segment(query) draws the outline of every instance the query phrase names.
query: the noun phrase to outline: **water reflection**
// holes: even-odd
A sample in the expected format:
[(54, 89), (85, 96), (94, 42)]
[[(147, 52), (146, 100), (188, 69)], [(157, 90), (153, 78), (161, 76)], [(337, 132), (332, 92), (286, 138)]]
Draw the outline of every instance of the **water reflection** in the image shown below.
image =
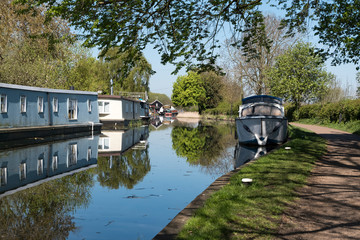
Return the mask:
[(82, 171), (96, 165), (97, 157), (97, 153), (98, 135), (90, 138), (73, 139), (61, 142), (50, 143), (46, 145), (42, 145), (9, 150), (0, 152), (1, 180), (0, 210), (0, 237), (6, 239), (66, 239), (70, 232), (76, 229), (71, 213), (77, 208), (81, 206), (87, 206), (91, 200), (90, 189), (94, 186), (93, 175), (88, 171)]
[(150, 160), (148, 152), (148, 148), (147, 139), (149, 135), (149, 130), (147, 126), (133, 129), (117, 131), (103, 131), (99, 141), (99, 149), (98, 168), (95, 170), (98, 175), (98, 180), (102, 186), (105, 186), (111, 189), (117, 189), (121, 186), (131, 189), (140, 181), (141, 181), (150, 170)]
[(84, 138), (72, 139), (60, 142), (55, 142), (44, 145), (5, 150), (0, 152), (0, 171), (1, 175), (0, 186), (0, 197), (13, 193), (11, 190), (21, 190), (27, 187), (32, 187), (40, 183), (50, 180), (55, 177), (61, 177), (80, 169), (94, 165), (97, 163), (98, 148), (98, 142), (99, 136), (93, 136), (89, 138)]
[(169, 117), (159, 116), (155, 116), (150, 119), (150, 123), (153, 128), (157, 129), (161, 128), (165, 126), (168, 126), (173, 123), (177, 121), (177, 118), (175, 117)]
[(198, 124), (177, 122), (171, 133), (172, 141), (172, 146), (178, 156), (185, 158), (187, 162), (193, 165), (199, 165), (206, 168), (208, 172), (220, 171), (224, 174), (232, 169), (228, 164), (233, 157), (230, 149), (232, 149), (236, 141), (233, 136), (234, 128), (232, 124), (214, 124), (207, 122), (199, 122)]
[[(163, 124), (160, 131), (145, 126), (126, 130), (104, 130), (101, 135), (85, 138), (72, 139), (10, 150), (0, 152), (1, 195), (0, 196), (0, 238), (23, 239), (151, 239), (182, 209), (217, 178), (234, 169), (234, 148), (238, 141), (234, 138), (235, 128), (234, 124), (225, 122), (181, 122), (176, 120), (170, 125)], [(243, 146), (236, 146), (235, 156), (236, 166), (249, 160), (253, 156), (260, 155), (263, 150), (250, 153)]]
[(250, 161), (254, 159), (256, 159), (266, 154), (270, 151), (274, 149), (276, 146), (271, 145), (263, 146), (254, 146), (244, 145), (237, 143), (234, 153), (234, 167), (235, 169)]

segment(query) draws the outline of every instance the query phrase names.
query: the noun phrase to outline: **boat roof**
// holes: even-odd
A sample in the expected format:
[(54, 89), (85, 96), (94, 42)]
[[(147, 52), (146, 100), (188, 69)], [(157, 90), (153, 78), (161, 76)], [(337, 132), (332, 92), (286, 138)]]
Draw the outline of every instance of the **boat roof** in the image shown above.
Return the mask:
[(282, 104), (283, 102), (281, 98), (276, 97), (268, 95), (257, 95), (248, 97), (242, 99), (242, 104), (256, 103), (260, 102), (271, 103)]

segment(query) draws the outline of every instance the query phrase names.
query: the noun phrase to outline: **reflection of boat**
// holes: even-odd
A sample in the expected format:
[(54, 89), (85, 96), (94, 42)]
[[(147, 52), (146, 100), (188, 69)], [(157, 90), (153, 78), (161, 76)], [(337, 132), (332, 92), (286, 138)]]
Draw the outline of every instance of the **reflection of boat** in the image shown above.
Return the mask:
[(73, 174), (87, 169), (96, 166), (98, 154), (98, 143), (99, 135), (88, 138), (80, 138), (70, 139), (65, 141), (53, 142), (47, 144), (6, 150), (0, 152), (0, 197), (14, 193), (40, 184), (51, 180)]
[(176, 110), (173, 106), (165, 105), (160, 108), (159, 113), (160, 115), (164, 115), (166, 117), (176, 117), (178, 113), (177, 108)]
[(238, 143), (235, 148), (234, 157), (234, 167), (235, 169), (254, 159), (256, 159), (264, 155), (268, 152), (274, 148), (274, 146), (256, 146), (242, 145)]
[(239, 142), (245, 144), (253, 144), (261, 146), (268, 144), (280, 144), (287, 140), (287, 126), (288, 122), (284, 114), (284, 108), (282, 105), (282, 99), (276, 97), (265, 95), (258, 95), (242, 99), (244, 104), (239, 107), (239, 116), (236, 120), (237, 134)]

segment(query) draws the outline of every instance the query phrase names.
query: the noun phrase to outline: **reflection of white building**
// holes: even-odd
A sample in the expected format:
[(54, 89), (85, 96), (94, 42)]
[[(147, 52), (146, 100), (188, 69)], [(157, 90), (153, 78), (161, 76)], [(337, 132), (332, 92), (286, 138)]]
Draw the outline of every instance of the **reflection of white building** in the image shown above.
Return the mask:
[(123, 122), (133, 120), (138, 120), (144, 118), (149, 118), (148, 109), (148, 105), (146, 102), (125, 97), (121, 96), (109, 95), (98, 95), (98, 101), (99, 117), (101, 122)]
[(142, 127), (125, 130), (103, 130), (99, 140), (98, 149), (100, 157), (101, 156), (118, 155), (135, 146), (146, 143), (147, 138), (149, 133), (148, 126), (144, 126)]

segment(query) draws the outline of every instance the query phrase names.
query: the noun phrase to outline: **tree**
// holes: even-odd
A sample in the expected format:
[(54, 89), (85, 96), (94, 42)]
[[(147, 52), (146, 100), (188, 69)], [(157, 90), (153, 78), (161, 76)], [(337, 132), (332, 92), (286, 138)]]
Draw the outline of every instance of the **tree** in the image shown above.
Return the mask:
[[(85, 45), (92, 47), (96, 46), (100, 49), (109, 49), (114, 46), (119, 46), (119, 52), (123, 53), (132, 47), (141, 52), (148, 44), (152, 44), (162, 55), (162, 63), (171, 63), (176, 64), (176, 71), (186, 65), (191, 66), (196, 62), (200, 65), (212, 67), (218, 54), (215, 50), (219, 45), (219, 40), (223, 35), (222, 29), (231, 29), (233, 35), (245, 32), (252, 33), (262, 26), (263, 16), (257, 7), (262, 4), (262, 0), (231, 0), (219, 1), (207, 0), (201, 1), (195, 0), (183, 1), (161, 0), (139, 1), (101, 0), (82, 1), (78, 0), (16, 0), (16, 2), (27, 6), (31, 9), (36, 5), (46, 5), (48, 9), (46, 16), (47, 21), (50, 17), (59, 16), (71, 22), (72, 26), (84, 32)], [(360, 57), (360, 39), (358, 21), (360, 13), (360, 3), (356, 0), (274, 0), (265, 4), (286, 10), (284, 24), (290, 27), (289, 34), (297, 30), (304, 31), (308, 26), (308, 19), (315, 19), (312, 29), (324, 46), (323, 52), (328, 56), (334, 57), (333, 63), (351, 62), (358, 64)], [(233, 46), (246, 46), (249, 41), (234, 38)], [(127, 59), (131, 61), (131, 56)]]
[(204, 88), (206, 93), (205, 101), (203, 105), (202, 103), (201, 106), (203, 106), (207, 108), (215, 108), (219, 103), (222, 99), (221, 90), (223, 86), (223, 77), (219, 75), (212, 71), (210, 72), (204, 72), (200, 73), (200, 77)]
[[(357, 65), (359, 64), (360, 56), (360, 27), (357, 20), (360, 18), (360, 2), (356, 0), (309, 0), (311, 1), (297, 0), (293, 1), (290, 5), (285, 1), (279, 0), (279, 2), (283, 2), (281, 7), (287, 11), (283, 24), (289, 27), (289, 33), (295, 32), (293, 30), (303, 31), (307, 30), (308, 26), (312, 26), (313, 33), (319, 38), (319, 43), (323, 44), (324, 48), (319, 50), (324, 57), (332, 57), (332, 62), (334, 65), (351, 62)], [(309, 20), (314, 20), (314, 24), (309, 25)]]
[(358, 85), (357, 89), (357, 97), (360, 98), (360, 73), (358, 72), (356, 76), (359, 87)]
[(59, 88), (64, 86), (66, 79), (65, 74), (69, 66), (65, 65), (69, 51), (69, 41), (64, 41), (70, 34), (70, 29), (66, 22), (58, 18), (54, 18), (46, 24), (44, 24), (45, 18), (44, 16), (45, 8), (41, 7), (37, 7), (33, 8), (33, 14), (28, 13), (20, 15), (16, 12), (23, 10), (21, 6), (12, 5), (10, 0), (6, 1), (0, 1), (0, 77), (2, 82), (26, 85)]
[(319, 55), (315, 53), (315, 49), (309, 44), (300, 42), (290, 49), (284, 54), (278, 57), (274, 67), (272, 67), (268, 73), (271, 86), (271, 93), (276, 96), (284, 98), (284, 100), (295, 103), (296, 109), (299, 109), (301, 103), (310, 101), (317, 98), (320, 98), (325, 91), (328, 83), (334, 79), (333, 75), (326, 72), (324, 68), (324, 64), (323, 60)]
[[(173, 85), (173, 90), (171, 98), (175, 106), (187, 107), (190, 106), (199, 106), (204, 104), (206, 99), (206, 91), (202, 83), (200, 75), (194, 72), (190, 72), (185, 76), (179, 76), (176, 81)], [(203, 107), (199, 107), (199, 111), (204, 108)]]
[[(107, 64), (109, 80), (112, 79), (115, 84), (115, 90), (120, 91), (127, 91), (134, 92), (149, 91), (149, 80), (151, 76), (154, 72), (151, 66), (146, 59), (141, 53), (136, 53), (135, 49), (132, 48), (121, 54), (118, 54), (118, 47), (113, 47), (106, 52), (103, 57), (100, 58), (103, 62)], [(125, 60), (130, 56), (133, 56), (135, 60), (130, 63)]]
[[(206, 67), (210, 68), (214, 66), (217, 54), (214, 50), (219, 46), (219, 40), (223, 35), (220, 30), (225, 29), (229, 23), (235, 33), (249, 31), (255, 22), (261, 21), (261, 14), (257, 7), (261, 4), (261, 0), (227, 1), (199, 1), (195, 0), (187, 1), (155, 0), (148, 1), (92, 0), (87, 1), (69, 0), (64, 1), (44, 0), (16, 0), (16, 2), (24, 5), (31, 9), (35, 4), (40, 5), (44, 4), (48, 7), (47, 18), (59, 16), (70, 21), (73, 27), (83, 31), (86, 46), (92, 47), (96, 46), (100, 49), (108, 50), (114, 46), (119, 46), (119, 53), (123, 53), (132, 48), (142, 52), (148, 44), (152, 44), (161, 54), (162, 63), (172, 63), (176, 65), (176, 72), (185, 65), (190, 66), (196, 64), (202, 68)], [(127, 60), (131, 61), (133, 57), (129, 55)], [(239, 45), (240, 41), (233, 44)]]
[(275, 62), (276, 57), (283, 53), (295, 43), (296, 39), (287, 37), (285, 29), (280, 29), (281, 21), (277, 17), (269, 15), (265, 17), (262, 28), (260, 27), (251, 35), (247, 34), (243, 34), (242, 38), (249, 38), (249, 43), (247, 48), (239, 48), (232, 46), (231, 39), (226, 41), (225, 47), (226, 49), (222, 55), (224, 60), (222, 65), (228, 77), (231, 82), (237, 82), (244, 90), (248, 94), (254, 94), (259, 95), (264, 94), (268, 94), (270, 90), (270, 86), (265, 73)]

